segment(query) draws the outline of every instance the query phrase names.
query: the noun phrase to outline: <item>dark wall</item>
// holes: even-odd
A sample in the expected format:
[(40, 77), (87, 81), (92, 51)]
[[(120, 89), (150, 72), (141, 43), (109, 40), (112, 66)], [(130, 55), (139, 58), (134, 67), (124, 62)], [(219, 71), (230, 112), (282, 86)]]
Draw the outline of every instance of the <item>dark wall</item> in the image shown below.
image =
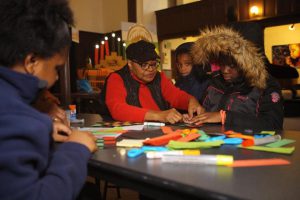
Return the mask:
[(90, 58), (92, 61), (94, 65), (94, 51), (95, 45), (100, 43), (101, 39), (103, 39), (104, 35), (103, 34), (95, 33), (91, 32), (79, 31), (79, 35), (80, 43), (74, 43), (73, 41), (70, 54), (71, 66), (73, 67), (85, 67), (86, 65), (86, 58)]
[(217, 25), (230, 23), (236, 21), (256, 21), (263, 27), (299, 22), (300, 14), (300, 0), (261, 0), (264, 6), (263, 17), (252, 19), (249, 18), (249, 7), (251, 0), (201, 0), (203, 1), (177, 6), (162, 10), (156, 11), (157, 27), (158, 40), (160, 40), (190, 36), (199, 34), (199, 29), (209, 26), (213, 26)]
[(226, 12), (224, 8), (225, 1), (206, 0), (204, 1), (196, 2), (169, 8), (167, 9), (156, 11), (158, 40), (194, 35), (198, 35), (200, 28), (210, 25), (222, 24), (226, 22)]
[(128, 22), (132, 22), (135, 23), (137, 21), (136, 10), (136, 0), (127, 0), (128, 4)]

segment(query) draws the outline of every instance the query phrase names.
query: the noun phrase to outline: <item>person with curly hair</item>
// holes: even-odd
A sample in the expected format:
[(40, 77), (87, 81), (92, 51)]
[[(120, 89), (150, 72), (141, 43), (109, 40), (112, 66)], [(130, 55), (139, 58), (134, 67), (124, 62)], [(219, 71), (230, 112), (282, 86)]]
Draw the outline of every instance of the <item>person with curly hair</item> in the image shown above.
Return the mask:
[(287, 56), (286, 58), (286, 62), (289, 66), (296, 67), (300, 67), (300, 44), (289, 44), (289, 46), (290, 56)]
[[(64, 124), (52, 121), (51, 117), (38, 111), (31, 105), (41, 90), (51, 87), (58, 78), (58, 70), (64, 67), (71, 42), (69, 26), (73, 24), (73, 16), (67, 0), (0, 0), (0, 110), (0, 175), (1, 179), (0, 194), (0, 199), (31, 199), (75, 199), (79, 193), (86, 179), (87, 173), (87, 162), (92, 154), (97, 148), (95, 142), (96, 138), (89, 132), (72, 131)], [(53, 134), (58, 134), (63, 131), (68, 136), (66, 141), (54, 148)]]
[(205, 67), (193, 65), (193, 62), (192, 57), (190, 52), (193, 44), (195, 43), (191, 42), (187, 42), (178, 46), (175, 51), (175, 56), (176, 62), (175, 73), (176, 71), (175, 82), (176, 80), (175, 86), (193, 96), (199, 101), (200, 101), (205, 91), (208, 84), (209, 77), (206, 71), (202, 69)]

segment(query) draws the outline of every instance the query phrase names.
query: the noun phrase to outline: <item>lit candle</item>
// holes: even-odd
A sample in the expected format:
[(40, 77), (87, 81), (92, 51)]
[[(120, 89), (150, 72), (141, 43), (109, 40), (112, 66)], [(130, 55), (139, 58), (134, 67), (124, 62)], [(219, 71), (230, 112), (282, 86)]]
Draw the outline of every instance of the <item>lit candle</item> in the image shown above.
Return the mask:
[(99, 64), (99, 45), (97, 44), (95, 45), (94, 58), (94, 63), (95, 65)]
[(103, 41), (101, 41), (100, 55), (100, 60), (104, 60), (104, 46), (105, 42)]
[(115, 33), (112, 33), (112, 51), (115, 51)]
[(106, 56), (109, 56), (109, 47), (108, 38), (109, 37), (105, 36), (105, 44)]
[(126, 43), (124, 41), (123, 46), (123, 57), (125, 61), (126, 59)]
[(118, 43), (118, 47), (117, 45), (118, 50), (118, 54), (120, 57), (121, 53), (121, 39), (119, 36), (117, 39)]

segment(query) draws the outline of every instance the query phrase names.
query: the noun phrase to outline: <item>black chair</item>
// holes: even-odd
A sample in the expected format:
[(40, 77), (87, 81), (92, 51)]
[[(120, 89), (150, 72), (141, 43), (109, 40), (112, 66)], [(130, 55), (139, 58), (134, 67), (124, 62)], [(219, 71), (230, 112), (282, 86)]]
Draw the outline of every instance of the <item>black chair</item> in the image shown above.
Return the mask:
[[(115, 188), (116, 190), (118, 199), (120, 199), (121, 198), (120, 187), (112, 184), (107, 181), (104, 181), (104, 186), (102, 199), (100, 196), (100, 199), (105, 200), (106, 200), (107, 196), (107, 192), (109, 188)], [(100, 190), (101, 186), (101, 182), (100, 178), (95, 177), (95, 184), (98, 188), (100, 193), (102, 192)]]

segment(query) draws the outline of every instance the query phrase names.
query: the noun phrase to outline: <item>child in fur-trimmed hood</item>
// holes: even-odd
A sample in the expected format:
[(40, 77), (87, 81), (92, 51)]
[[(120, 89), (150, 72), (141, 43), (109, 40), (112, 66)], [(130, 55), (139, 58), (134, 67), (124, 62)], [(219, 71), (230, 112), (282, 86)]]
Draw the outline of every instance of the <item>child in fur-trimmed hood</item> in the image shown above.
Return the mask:
[[(252, 130), (269, 130), (282, 129), (283, 121), (283, 104), (280, 86), (275, 79), (268, 74), (262, 56), (259, 52), (258, 48), (252, 43), (246, 40), (237, 32), (229, 28), (223, 27), (216, 27), (211, 29), (207, 29), (202, 32), (192, 49), (192, 54), (194, 63), (204, 65), (213, 63), (220, 66), (220, 70), (213, 73), (211, 81), (202, 100), (202, 104), (206, 111), (205, 113), (198, 115), (192, 119), (187, 117), (185, 119), (186, 122), (197, 124), (204, 123), (213, 123), (222, 122), (228, 128), (235, 128), (241, 130), (251, 129)], [(220, 111), (225, 111), (223, 115), (221, 117)]]

